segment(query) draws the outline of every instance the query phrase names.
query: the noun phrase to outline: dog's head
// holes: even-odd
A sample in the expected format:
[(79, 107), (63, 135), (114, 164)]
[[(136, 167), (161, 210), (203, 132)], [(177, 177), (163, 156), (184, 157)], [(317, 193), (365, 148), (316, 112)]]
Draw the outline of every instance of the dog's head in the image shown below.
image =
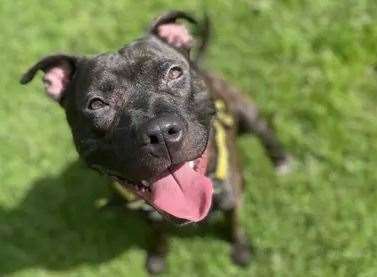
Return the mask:
[(209, 179), (204, 176), (206, 165), (206, 152), (214, 109), (212, 101), (203, 81), (190, 60), (189, 55), (192, 39), (187, 29), (182, 25), (176, 23), (176, 19), (181, 18), (194, 22), (192, 18), (182, 12), (171, 12), (157, 19), (146, 36), (127, 45), (116, 52), (101, 54), (92, 58), (67, 55), (54, 55), (43, 58), (26, 72), (20, 82), (25, 84), (32, 80), (38, 70), (42, 70), (44, 74), (43, 81), (46, 93), (64, 108), (79, 156), (91, 167), (111, 176), (134, 193), (143, 198), (162, 214), (190, 221), (199, 221), (206, 216), (211, 205), (212, 185)]

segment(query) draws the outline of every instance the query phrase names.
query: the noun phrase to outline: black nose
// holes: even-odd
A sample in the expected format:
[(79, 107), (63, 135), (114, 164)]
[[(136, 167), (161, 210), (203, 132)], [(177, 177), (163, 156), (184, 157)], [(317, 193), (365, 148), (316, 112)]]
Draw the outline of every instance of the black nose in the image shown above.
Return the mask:
[(180, 150), (183, 141), (184, 135), (184, 128), (183, 124), (181, 120), (173, 116), (163, 116), (151, 120), (141, 127), (139, 131), (142, 139), (143, 144), (149, 148), (153, 153), (159, 156), (162, 155), (168, 151), (172, 155), (176, 152)]

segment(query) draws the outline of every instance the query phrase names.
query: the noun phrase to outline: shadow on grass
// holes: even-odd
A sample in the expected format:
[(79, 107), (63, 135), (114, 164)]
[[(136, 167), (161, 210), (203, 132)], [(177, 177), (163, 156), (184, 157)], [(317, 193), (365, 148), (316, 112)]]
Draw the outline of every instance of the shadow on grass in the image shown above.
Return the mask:
[[(0, 209), (0, 276), (31, 267), (40, 267), (55, 270), (63, 270), (84, 263), (103, 263), (115, 257), (132, 248), (146, 249), (148, 240), (153, 239), (153, 234), (145, 220), (139, 213), (128, 211), (122, 208), (99, 210), (95, 207), (95, 202), (100, 198), (108, 195), (107, 179), (86, 168), (79, 162), (73, 162), (58, 176), (44, 178), (35, 182), (21, 203), (16, 208), (8, 210)], [(210, 235), (219, 236), (218, 229), (214, 224), (198, 230), (194, 227), (181, 229), (177, 232), (172, 230), (175, 236)]]

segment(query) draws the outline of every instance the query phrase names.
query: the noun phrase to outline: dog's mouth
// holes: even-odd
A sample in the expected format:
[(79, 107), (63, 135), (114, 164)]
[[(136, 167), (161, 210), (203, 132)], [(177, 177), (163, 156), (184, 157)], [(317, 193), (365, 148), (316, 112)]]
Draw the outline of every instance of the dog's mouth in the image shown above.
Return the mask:
[(159, 176), (149, 181), (130, 182), (116, 176), (115, 179), (117, 181), (128, 190), (140, 197), (162, 214), (171, 217), (180, 221), (197, 222), (203, 220), (207, 215), (210, 209), (212, 201), (213, 187), (211, 180), (205, 176), (207, 168), (208, 161), (207, 150), (200, 157), (194, 160), (185, 162), (178, 165), (172, 166)]

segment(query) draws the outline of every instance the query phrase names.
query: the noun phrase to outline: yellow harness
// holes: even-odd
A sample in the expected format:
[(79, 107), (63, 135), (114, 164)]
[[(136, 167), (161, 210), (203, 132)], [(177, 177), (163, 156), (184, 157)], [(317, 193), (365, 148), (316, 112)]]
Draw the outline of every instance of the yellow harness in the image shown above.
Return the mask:
[[(215, 141), (217, 152), (217, 158), (216, 167), (213, 176), (216, 180), (221, 182), (226, 180), (228, 176), (229, 172), (229, 151), (227, 145), (227, 139), (226, 128), (232, 127), (234, 124), (234, 119), (231, 114), (227, 112), (225, 103), (221, 99), (215, 100), (216, 116), (213, 122), (213, 125), (215, 133)], [(112, 187), (122, 198), (126, 200), (127, 206), (130, 209), (141, 209), (145, 208), (148, 209), (149, 207), (144, 200), (139, 198), (125, 188), (120, 184), (116, 182), (112, 182)], [(99, 206), (103, 206), (107, 204), (107, 202), (101, 200), (101, 202), (97, 201)], [(215, 193), (221, 192), (222, 188), (215, 188)]]
[(226, 111), (225, 103), (221, 100), (216, 100), (215, 103), (216, 112), (216, 117), (213, 124), (215, 131), (215, 140), (217, 151), (217, 161), (214, 176), (217, 180), (222, 181), (226, 180), (229, 172), (229, 153), (227, 145), (227, 140), (225, 127), (232, 127), (234, 124), (234, 120), (231, 114)]

